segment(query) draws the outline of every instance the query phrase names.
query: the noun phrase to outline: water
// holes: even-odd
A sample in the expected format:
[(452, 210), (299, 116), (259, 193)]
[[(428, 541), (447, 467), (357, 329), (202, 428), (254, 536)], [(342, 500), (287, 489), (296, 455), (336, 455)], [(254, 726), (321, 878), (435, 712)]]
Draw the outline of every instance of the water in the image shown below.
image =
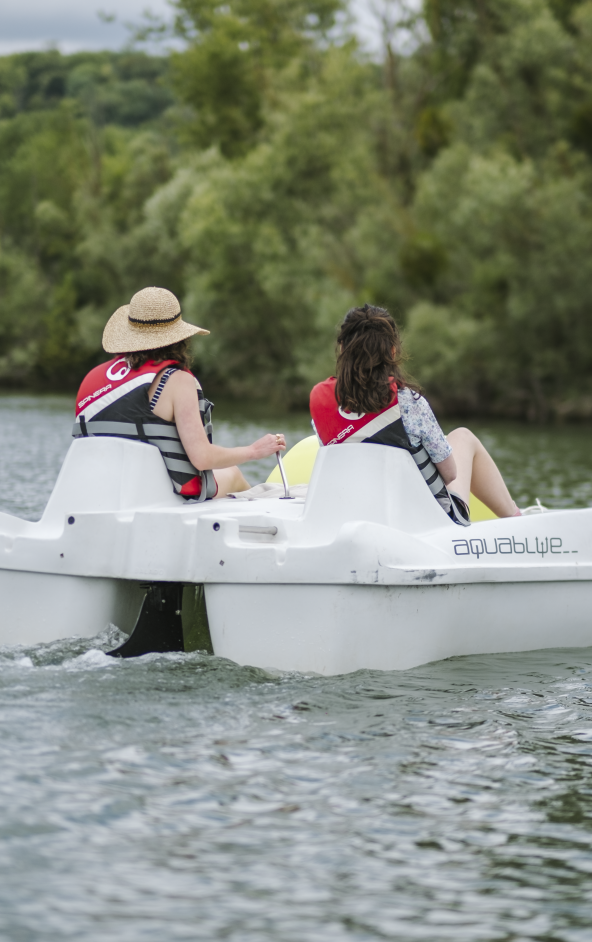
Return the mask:
[[(592, 649), (457, 658), (402, 673), (369, 671), (331, 678), (265, 672), (204, 655), (151, 655), (132, 661), (114, 661), (103, 654), (115, 637), (106, 635), (91, 642), (69, 640), (30, 649), (0, 649), (0, 939), (11, 942), (228, 940), (235, 942), (361, 942), (380, 940), (432, 942), (590, 942), (592, 935)], [(579, 507), (590, 503), (590, 431), (582, 428), (545, 431), (491, 424), (478, 429), (497, 457), (519, 501)], [(1, 508), (38, 518), (68, 443), (69, 403), (62, 399), (0, 398)], [(248, 441), (271, 423), (218, 423), (218, 439)], [(288, 428), (291, 441), (309, 432), (305, 417), (296, 418), (270, 428)], [(250, 477), (262, 480), (266, 469), (259, 466)]]

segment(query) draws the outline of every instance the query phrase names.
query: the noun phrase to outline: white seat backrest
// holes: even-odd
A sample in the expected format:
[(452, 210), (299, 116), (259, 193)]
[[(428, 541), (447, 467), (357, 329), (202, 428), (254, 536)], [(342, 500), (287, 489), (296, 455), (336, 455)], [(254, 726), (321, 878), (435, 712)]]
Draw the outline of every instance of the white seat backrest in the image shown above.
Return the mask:
[(44, 521), (57, 519), (62, 520), (64, 515), (80, 512), (100, 512), (128, 510), (150, 506), (183, 506), (184, 500), (175, 494), (160, 452), (156, 446), (113, 437), (77, 438), (69, 448), (43, 516)]
[(334, 532), (336, 524), (356, 520), (363, 520), (382, 524), (414, 533), (428, 531), (447, 524), (449, 520), (432, 495), (411, 455), (403, 449), (375, 444), (341, 444), (321, 447), (318, 452), (309, 487), (305, 508), (305, 518), (314, 521), (315, 526)]

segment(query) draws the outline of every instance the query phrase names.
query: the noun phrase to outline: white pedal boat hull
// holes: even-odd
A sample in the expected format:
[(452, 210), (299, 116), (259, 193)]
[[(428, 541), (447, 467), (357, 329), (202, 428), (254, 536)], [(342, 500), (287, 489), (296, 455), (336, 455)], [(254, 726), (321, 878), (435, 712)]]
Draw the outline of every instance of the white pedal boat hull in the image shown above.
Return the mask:
[(463, 529), (450, 522), (430, 495), (411, 458), (404, 451), (375, 445), (332, 446), (319, 451), (306, 500), (225, 500), (189, 505), (173, 494), (159, 452), (148, 445), (108, 438), (76, 441), (72, 444), (41, 522), (31, 523), (0, 513), (0, 644), (28, 645), (74, 635), (91, 637), (111, 623), (130, 633), (140, 608), (146, 582), (185, 583), (184, 619), (190, 623), (193, 586), (204, 586), (213, 653), (257, 667), (334, 674), (362, 669), (404, 669), (450, 656), (592, 645), (592, 510), (558, 511), (527, 517), (488, 521)]
[(111, 579), (2, 569), (0, 573), (0, 597), (3, 603), (0, 618), (0, 645), (34, 645), (68, 637), (92, 638), (113, 623), (128, 634), (132, 629), (138, 616), (144, 593), (137, 583)]
[[(329, 675), (352, 672), (359, 669), (402, 670), (457, 655), (503, 653), (558, 647), (586, 647), (592, 643), (592, 585), (584, 583), (538, 583), (536, 612), (528, 598), (522, 583), (414, 587), (382, 586), (278, 586), (268, 587), (236, 585), (230, 587), (210, 586), (205, 590), (215, 653), (244, 664)], [(252, 613), (270, 606), (288, 615), (252, 619)]]

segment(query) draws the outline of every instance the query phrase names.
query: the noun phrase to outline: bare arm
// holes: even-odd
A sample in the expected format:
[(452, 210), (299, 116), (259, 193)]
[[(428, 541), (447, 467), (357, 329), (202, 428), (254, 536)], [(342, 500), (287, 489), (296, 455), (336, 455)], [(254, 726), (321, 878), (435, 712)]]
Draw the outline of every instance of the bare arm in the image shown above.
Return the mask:
[(249, 461), (265, 457), (285, 449), (285, 442), (283, 436), (279, 445), (275, 435), (269, 434), (250, 445), (228, 448), (212, 444), (208, 440), (200, 415), (194, 377), (190, 374), (179, 369), (168, 380), (165, 391), (170, 393), (173, 417), (177, 427), (181, 441), (192, 464), (199, 470), (211, 470), (228, 468)]
[(451, 454), (441, 462), (435, 464), (435, 465), (446, 485), (449, 484), (457, 478), (457, 466), (453, 454)]

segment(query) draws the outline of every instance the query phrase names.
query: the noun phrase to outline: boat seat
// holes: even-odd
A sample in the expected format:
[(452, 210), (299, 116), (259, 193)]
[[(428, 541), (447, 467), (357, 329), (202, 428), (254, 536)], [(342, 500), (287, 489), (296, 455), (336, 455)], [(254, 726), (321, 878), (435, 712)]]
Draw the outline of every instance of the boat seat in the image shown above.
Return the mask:
[(334, 529), (335, 521), (369, 521), (415, 533), (429, 531), (449, 522), (452, 527), (456, 526), (447, 516), (432, 495), (411, 455), (403, 449), (377, 444), (357, 443), (324, 446), (318, 450), (311, 478), (305, 508), (305, 518), (314, 521), (316, 527), (326, 526), (328, 531)]
[(149, 444), (107, 436), (76, 439), (70, 446), (42, 518), (43, 521), (54, 520), (62, 521), (65, 514), (80, 512), (114, 512), (149, 507), (177, 507), (185, 505), (185, 501), (175, 493), (169, 476), (158, 448)]

